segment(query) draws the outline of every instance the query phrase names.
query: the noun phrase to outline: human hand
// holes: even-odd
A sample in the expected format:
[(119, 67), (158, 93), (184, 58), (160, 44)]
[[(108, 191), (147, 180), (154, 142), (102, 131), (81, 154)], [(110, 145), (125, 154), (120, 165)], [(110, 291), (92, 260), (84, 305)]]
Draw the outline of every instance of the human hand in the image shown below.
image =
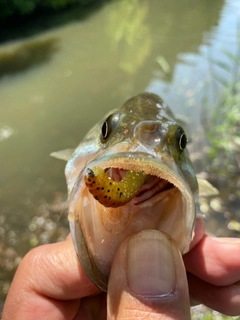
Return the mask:
[(85, 274), (80, 265), (70, 237), (64, 242), (38, 247), (28, 253), (21, 263), (10, 288), (3, 312), (3, 320), (56, 319), (106, 319), (108, 313), (108, 319), (141, 319), (145, 318), (170, 319), (190, 319), (187, 283), (185, 271), (181, 256), (173, 240), (169, 241), (167, 237), (161, 233), (153, 230), (147, 230), (125, 240), (121, 245), (115, 257), (109, 281), (108, 296), (95, 287)]
[[(39, 247), (29, 252), (23, 260), (18, 269), (8, 294), (3, 313), (3, 320), (32, 319), (106, 319), (108, 313), (108, 319), (136, 319), (190, 319), (188, 292), (187, 284), (182, 259), (174, 242), (163, 234), (152, 230), (146, 230), (125, 240), (117, 251), (112, 268), (109, 283), (107, 302), (105, 293), (101, 293), (86, 276), (79, 263), (70, 238), (63, 242)], [(187, 270), (193, 274), (188, 275), (189, 280), (190, 292), (195, 300), (209, 305), (222, 312), (236, 315), (240, 313), (239, 300), (239, 288), (236, 283), (240, 280), (237, 272), (240, 266), (240, 257), (238, 253), (240, 249), (240, 242), (233, 239), (228, 239), (223, 242), (219, 242), (204, 235), (203, 222), (197, 222), (196, 234), (192, 245), (192, 249), (184, 258)], [(225, 251), (229, 249), (234, 258), (232, 262), (224, 260)], [(221, 287), (227, 283), (228, 289), (220, 287), (221, 302), (217, 306), (219, 283)], [(216, 295), (206, 299), (205, 286)], [(222, 249), (214, 257), (215, 248)], [(198, 262), (196, 265), (195, 258)]]
[(192, 305), (202, 303), (211, 308), (224, 314), (232, 316), (236, 316), (240, 315), (240, 239), (236, 238), (219, 238), (206, 235), (204, 231), (204, 223), (202, 219), (197, 219), (195, 234), (190, 250), (183, 258), (187, 272), (190, 297)]

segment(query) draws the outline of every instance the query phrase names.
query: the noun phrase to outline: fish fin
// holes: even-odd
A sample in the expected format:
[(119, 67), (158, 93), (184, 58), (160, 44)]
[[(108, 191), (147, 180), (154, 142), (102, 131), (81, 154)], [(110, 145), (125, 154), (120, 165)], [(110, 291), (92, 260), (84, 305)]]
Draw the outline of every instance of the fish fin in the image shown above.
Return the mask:
[(199, 196), (202, 197), (211, 196), (215, 196), (219, 194), (218, 188), (217, 190), (211, 183), (210, 183), (205, 179), (201, 177), (197, 176), (197, 178), (199, 189)]
[(74, 151), (76, 149), (63, 149), (65, 150), (56, 151), (51, 153), (50, 156), (51, 156), (58, 159), (62, 160), (67, 161), (71, 159)]

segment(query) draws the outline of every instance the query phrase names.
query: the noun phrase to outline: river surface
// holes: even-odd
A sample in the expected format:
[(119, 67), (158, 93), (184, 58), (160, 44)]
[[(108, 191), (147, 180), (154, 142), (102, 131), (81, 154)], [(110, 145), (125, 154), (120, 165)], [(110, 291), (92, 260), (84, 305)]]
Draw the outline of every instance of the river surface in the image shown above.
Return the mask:
[[(220, 176), (213, 173), (207, 155), (209, 149), (204, 132), (207, 128), (202, 125), (202, 119), (211, 119), (217, 97), (223, 93), (225, 88), (212, 79), (215, 73), (229, 81), (232, 75), (214, 63), (216, 59), (232, 65), (224, 50), (234, 56), (238, 54), (238, 37), (240, 18), (240, 4), (238, 0), (215, 1), (201, 0), (193, 0), (172, 1), (125, 0), (105, 2), (82, 11), (78, 7), (55, 14), (24, 24), (19, 28), (9, 28), (0, 34), (0, 191), (0, 291), (1, 307), (16, 268), (24, 254), (34, 246), (64, 239), (68, 232), (68, 225), (65, 205), (66, 189), (64, 170), (65, 163), (48, 156), (52, 151), (75, 147), (92, 125), (108, 111), (119, 106), (128, 98), (142, 91), (149, 91), (160, 95), (173, 111), (188, 123), (188, 132), (192, 136), (190, 146), (193, 160), (197, 171), (205, 173), (220, 191), (220, 196), (212, 199), (201, 199), (200, 210), (205, 216), (208, 230), (218, 235), (239, 236), (237, 221), (240, 215), (239, 202), (240, 181), (239, 176), (239, 151), (234, 151), (233, 162), (228, 164), (226, 172)], [(207, 108), (203, 105), (207, 98), (209, 102)]]

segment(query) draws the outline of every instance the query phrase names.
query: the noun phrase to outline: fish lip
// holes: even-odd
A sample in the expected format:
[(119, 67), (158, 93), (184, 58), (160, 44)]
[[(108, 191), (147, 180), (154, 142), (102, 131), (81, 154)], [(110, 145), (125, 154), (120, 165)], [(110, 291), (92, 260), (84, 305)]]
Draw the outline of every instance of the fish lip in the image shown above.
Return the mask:
[[(108, 167), (117, 168), (127, 170), (139, 171), (143, 171), (147, 174), (153, 175), (168, 181), (181, 191), (183, 203), (186, 209), (184, 213), (184, 217), (186, 230), (190, 229), (186, 235), (186, 237), (184, 249), (181, 250), (182, 253), (186, 253), (189, 249), (190, 241), (191, 243), (196, 213), (195, 198), (193, 193), (189, 185), (175, 163), (170, 157), (163, 153), (157, 157), (145, 152), (123, 152), (118, 152), (110, 155), (105, 153), (98, 156), (87, 165), (84, 170), (86, 170), (91, 167), (98, 166), (104, 169)], [(192, 226), (192, 228), (188, 228), (188, 225)]]

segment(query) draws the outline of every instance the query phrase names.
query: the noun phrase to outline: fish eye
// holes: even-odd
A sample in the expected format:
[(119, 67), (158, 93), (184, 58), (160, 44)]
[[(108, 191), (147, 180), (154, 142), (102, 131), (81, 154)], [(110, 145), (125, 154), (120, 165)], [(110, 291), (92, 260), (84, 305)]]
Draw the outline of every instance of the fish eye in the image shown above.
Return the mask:
[(109, 127), (107, 119), (103, 124), (102, 127), (102, 135), (103, 139), (106, 139), (108, 135), (109, 131)]
[(102, 126), (102, 136), (103, 140), (106, 140), (109, 136), (113, 130), (115, 130), (119, 122), (119, 115), (117, 114), (111, 114), (104, 122)]
[(180, 150), (182, 151), (186, 148), (187, 142), (188, 142), (187, 137), (184, 131), (180, 126), (177, 131), (177, 135), (176, 136), (177, 138), (177, 142)]

